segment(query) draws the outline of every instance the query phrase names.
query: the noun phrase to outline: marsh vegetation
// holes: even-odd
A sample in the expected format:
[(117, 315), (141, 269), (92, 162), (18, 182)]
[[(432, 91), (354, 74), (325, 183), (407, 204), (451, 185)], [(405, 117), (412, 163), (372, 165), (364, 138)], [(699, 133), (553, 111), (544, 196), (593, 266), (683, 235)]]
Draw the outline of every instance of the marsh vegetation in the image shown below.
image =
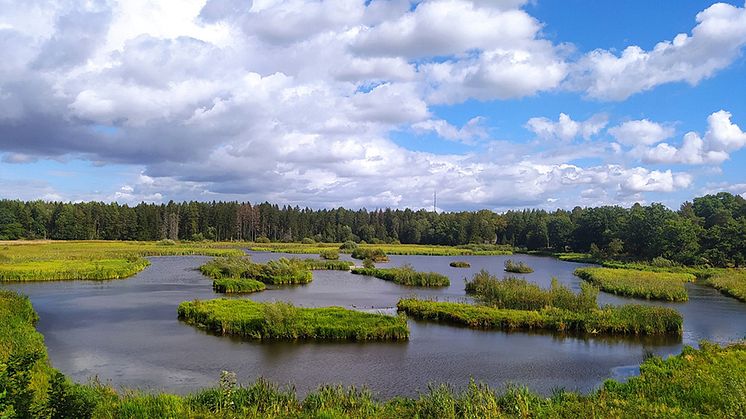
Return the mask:
[(504, 271), (512, 273), (522, 273), (520, 274), (532, 273), (534, 270), (529, 266), (525, 263), (521, 261), (516, 262), (511, 259), (509, 259), (504, 262)]
[(708, 278), (706, 282), (710, 285), (724, 293), (740, 300), (741, 301), (746, 302), (746, 271), (742, 270), (731, 269), (719, 271)]
[(471, 266), (468, 262), (462, 261), (454, 261), (449, 263), (449, 266), (459, 268), (468, 268)]
[(589, 268), (578, 268), (574, 274), (586, 281), (591, 282), (605, 292), (625, 296), (667, 301), (688, 301), (688, 295), (683, 283), (695, 281), (696, 277), (689, 273), (658, 272), (629, 269)]
[(304, 284), (312, 281), (312, 274), (305, 262), (301, 260), (282, 258), (262, 264), (252, 262), (249, 257), (229, 257), (227, 258), (217, 258), (210, 261), (200, 267), (201, 273), (214, 279), (231, 278), (243, 278), (252, 279), (267, 284), (277, 285), (286, 284)]
[(410, 265), (406, 265), (396, 268), (353, 268), (351, 272), (354, 274), (373, 276), (377, 278), (396, 283), (402, 285), (420, 287), (445, 287), (450, 285), (450, 281), (448, 277), (442, 274), (435, 272), (421, 272), (417, 271)]
[(243, 278), (222, 278), (213, 280), (213, 290), (218, 293), (233, 294), (243, 294), (261, 291), (266, 289), (266, 285), (262, 282), (253, 279)]

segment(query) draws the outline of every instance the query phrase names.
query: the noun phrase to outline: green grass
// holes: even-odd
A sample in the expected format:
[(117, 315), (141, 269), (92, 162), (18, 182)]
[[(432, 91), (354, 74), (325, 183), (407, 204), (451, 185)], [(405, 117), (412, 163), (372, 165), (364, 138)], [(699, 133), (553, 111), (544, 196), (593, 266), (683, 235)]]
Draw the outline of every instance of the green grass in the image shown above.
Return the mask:
[(522, 261), (516, 262), (510, 259), (509, 259), (504, 262), (504, 270), (511, 273), (521, 273), (523, 274), (528, 273), (532, 273), (534, 270), (529, 266)]
[(351, 252), (351, 257), (355, 259), (364, 260), (368, 259), (378, 263), (383, 262), (388, 262), (389, 258), (383, 250), (378, 248), (367, 248), (357, 247)]
[(746, 302), (746, 270), (728, 269), (726, 270), (721, 270), (709, 277), (706, 282), (709, 285), (719, 290), (725, 294), (736, 298), (742, 301)]
[(354, 263), (349, 261), (332, 260), (314, 259), (305, 259), (303, 261), (306, 267), (311, 270), (334, 270), (349, 271), (352, 266), (354, 266)]
[[(411, 244), (362, 244), (357, 247), (364, 249), (379, 249), (388, 255), (418, 255), (441, 256), (478, 255), (509, 255), (513, 253), (513, 248), (508, 245), (480, 245), (476, 244), (455, 246)], [(340, 243), (317, 243), (313, 244), (291, 243), (242, 243), (241, 245), (254, 251), (262, 251), (301, 254), (316, 254), (333, 249), (350, 254), (351, 250), (340, 250)]]
[(58, 242), (47, 241), (33, 242), (21, 241), (19, 242), (3, 242), (3, 246), (0, 250), (0, 281), (38, 281), (61, 280), (104, 280), (128, 278), (150, 265), (144, 256), (199, 255), (217, 256), (242, 254), (241, 250), (213, 247), (202, 243), (132, 242), (100, 241), (80, 241)]
[(294, 284), (304, 284), (312, 281), (312, 274), (305, 262), (298, 259), (291, 259), (281, 258), (277, 260), (270, 261), (264, 264), (253, 263), (248, 257), (229, 257), (225, 258), (217, 258), (210, 261), (200, 267), (201, 273), (214, 279), (231, 278), (246, 278), (256, 280), (264, 283), (273, 285)]
[(584, 313), (549, 307), (538, 310), (525, 310), (505, 309), (461, 303), (429, 301), (409, 298), (400, 300), (397, 305), (397, 309), (415, 318), (426, 320), (443, 321), (480, 329), (527, 330), (545, 330), (563, 332), (575, 332), (599, 334), (663, 335), (668, 334), (680, 335), (682, 331), (682, 317), (677, 311), (668, 308), (639, 305), (627, 305), (619, 307), (608, 306), (601, 309), (595, 309)]
[(178, 312), (179, 319), (196, 326), (224, 335), (234, 335), (254, 339), (324, 339), (361, 341), (376, 340), (407, 340), (409, 332), (405, 317), (360, 312), (337, 307), (313, 308), (300, 308), (284, 302), (262, 303), (249, 300), (217, 299), (215, 300), (184, 302), (179, 305)]
[(468, 262), (462, 261), (452, 261), (454, 262), (450, 262), (449, 266), (459, 268), (468, 268), (471, 266)]
[(688, 301), (688, 295), (684, 286), (684, 282), (693, 282), (696, 278), (693, 274), (687, 273), (656, 272), (627, 269), (596, 268), (579, 268), (573, 273), (584, 280), (588, 281), (599, 287), (603, 291), (619, 295), (665, 301)]
[(213, 280), (213, 290), (218, 293), (235, 294), (251, 293), (261, 291), (266, 289), (266, 285), (262, 282), (251, 279), (243, 278), (222, 278)]
[(445, 287), (450, 285), (450, 281), (447, 276), (434, 272), (420, 272), (416, 271), (408, 264), (398, 268), (353, 268), (351, 272), (354, 274), (371, 276), (388, 281), (407, 286), (426, 287)]
[(339, 258), (339, 250), (337, 249), (328, 249), (326, 250), (322, 250), (319, 254), (320, 257), (325, 260), (338, 260)]
[(524, 310), (538, 310), (549, 307), (553, 307), (578, 312), (586, 312), (598, 308), (596, 300), (597, 299), (598, 289), (588, 283), (581, 283), (581, 292), (576, 294), (561, 284), (556, 279), (552, 279), (551, 289), (543, 289), (537, 285), (522, 278), (507, 277), (503, 279), (499, 279), (483, 270), (474, 275), (472, 279), (465, 284), (466, 293), (472, 295), (482, 304), (497, 308)]

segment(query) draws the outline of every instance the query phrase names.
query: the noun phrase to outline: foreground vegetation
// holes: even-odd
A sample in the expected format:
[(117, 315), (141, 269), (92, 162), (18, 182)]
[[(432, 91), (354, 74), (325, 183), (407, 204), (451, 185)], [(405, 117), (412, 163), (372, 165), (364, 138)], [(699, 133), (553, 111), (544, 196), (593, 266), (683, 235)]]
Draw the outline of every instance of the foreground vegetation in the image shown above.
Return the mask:
[(210, 261), (200, 267), (201, 273), (214, 279), (233, 278), (241, 278), (252, 279), (267, 284), (277, 285), (286, 284), (304, 284), (312, 281), (312, 273), (304, 262), (298, 259), (290, 259), (282, 258), (270, 261), (264, 264), (254, 263), (247, 257), (229, 257), (227, 258), (217, 258)]
[(599, 287), (603, 291), (619, 295), (657, 300), (672, 301), (688, 301), (688, 296), (684, 283), (692, 282), (697, 278), (693, 275), (688, 273), (656, 272), (627, 269), (594, 268), (579, 268), (573, 273), (584, 280), (588, 281)]
[(521, 261), (516, 262), (510, 259), (509, 259), (504, 262), (504, 271), (512, 273), (519, 273), (523, 274), (528, 273), (532, 273), (534, 270), (528, 265)]
[(746, 302), (746, 271), (730, 269), (717, 272), (707, 279), (707, 283), (717, 289), (726, 294), (734, 297), (742, 301)]
[(514, 330), (519, 329), (590, 333), (591, 334), (678, 335), (682, 334), (682, 317), (677, 311), (668, 308), (639, 305), (609, 306), (584, 312), (578, 312), (552, 307), (548, 307), (537, 310), (527, 310), (505, 309), (463, 303), (430, 301), (415, 299), (401, 299), (396, 307), (408, 315), (418, 319), (449, 322), (473, 328)]
[(193, 243), (187, 244), (179, 244), (171, 241), (153, 242), (48, 242), (24, 242), (6, 243), (0, 251), (0, 281), (38, 281), (61, 280), (104, 280), (125, 278), (134, 275), (149, 265), (145, 256), (198, 255), (218, 256), (242, 254), (240, 250), (234, 249), (218, 248), (211, 245)]
[(645, 360), (640, 367), (640, 375), (623, 383), (607, 380), (600, 389), (587, 395), (558, 390), (550, 397), (541, 396), (519, 386), (497, 391), (483, 384), (473, 382), (461, 391), (447, 385), (433, 385), (415, 397), (398, 397), (385, 401), (377, 400), (369, 390), (324, 385), (301, 400), (292, 388), (281, 388), (262, 379), (246, 386), (237, 385), (236, 375), (224, 372), (216, 386), (191, 395), (149, 394), (133, 391), (118, 392), (112, 387), (98, 383), (83, 385), (74, 383), (49, 367), (42, 336), (33, 328), (36, 316), (27, 298), (0, 290), (0, 418), (65, 418), (230, 418), (237, 417), (260, 418), (497, 418), (660, 417), (743, 417), (746, 405), (746, 343), (736, 344), (723, 348), (702, 341), (698, 350), (687, 347), (679, 355), (663, 359), (654, 356)]
[(384, 280), (407, 286), (426, 287), (445, 287), (450, 285), (450, 281), (447, 276), (434, 272), (420, 272), (413, 269), (411, 265), (406, 265), (396, 268), (352, 268), (352, 274), (373, 276)]
[(245, 278), (222, 278), (213, 280), (213, 290), (218, 293), (233, 294), (241, 294), (258, 292), (266, 289), (266, 285), (262, 282), (256, 280)]
[(313, 308), (300, 308), (284, 302), (267, 302), (261, 303), (248, 300), (218, 300), (184, 302), (179, 305), (178, 318), (188, 323), (224, 335), (233, 335), (255, 339), (325, 339), (362, 341), (373, 340), (403, 340), (408, 338), (409, 332), (405, 317), (360, 312), (337, 307)]

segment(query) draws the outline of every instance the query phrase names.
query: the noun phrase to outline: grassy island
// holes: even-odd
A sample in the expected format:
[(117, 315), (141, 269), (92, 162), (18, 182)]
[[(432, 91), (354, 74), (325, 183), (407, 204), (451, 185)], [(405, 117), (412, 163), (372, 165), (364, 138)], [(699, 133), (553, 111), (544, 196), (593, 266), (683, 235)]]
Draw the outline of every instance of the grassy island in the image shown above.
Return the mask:
[(746, 270), (729, 269), (720, 271), (714, 274), (707, 279), (707, 283), (711, 286), (719, 290), (725, 294), (736, 298), (742, 301), (746, 302)]
[(573, 273), (585, 281), (591, 282), (603, 291), (619, 295), (665, 301), (688, 301), (688, 295), (684, 286), (684, 282), (693, 282), (696, 278), (693, 274), (687, 273), (658, 272), (627, 269), (596, 268), (579, 268)]
[(313, 259), (306, 259), (302, 261), (309, 270), (334, 270), (349, 271), (354, 264), (353, 262), (347, 261), (335, 260)]
[(525, 329), (546, 330), (562, 332), (576, 332), (596, 334), (622, 334), (645, 335), (682, 334), (682, 316), (673, 309), (640, 305), (611, 306), (583, 313), (551, 307), (534, 310), (503, 309), (462, 303), (429, 301), (416, 299), (401, 299), (396, 307), (408, 315), (418, 319), (449, 322), (473, 328), (514, 330)]
[(179, 305), (178, 312), (179, 319), (191, 324), (219, 334), (239, 336), (254, 339), (325, 339), (363, 341), (374, 340), (404, 340), (408, 338), (409, 332), (405, 317), (360, 312), (337, 307), (313, 308), (300, 308), (284, 302), (262, 303), (246, 300), (235, 300), (218, 299), (214, 300), (185, 302)]
[(229, 294), (240, 294), (258, 292), (266, 289), (266, 285), (262, 282), (256, 280), (245, 278), (222, 278), (213, 280), (213, 289), (215, 292)]
[(369, 259), (376, 263), (387, 262), (390, 260), (384, 251), (378, 248), (365, 248), (357, 247), (352, 251), (351, 256), (352, 258), (362, 260)]
[(281, 258), (277, 260), (270, 261), (264, 264), (253, 263), (248, 257), (230, 257), (214, 259), (201, 266), (200, 269), (203, 274), (214, 279), (231, 278), (247, 278), (262, 282), (266, 284), (278, 285), (283, 284), (304, 284), (312, 281), (312, 274), (305, 262), (298, 259), (291, 259)]
[(521, 273), (523, 274), (528, 273), (532, 273), (534, 270), (528, 265), (521, 261), (516, 262), (510, 259), (509, 259), (504, 262), (504, 271), (512, 273)]
[(352, 268), (352, 274), (373, 276), (384, 280), (393, 282), (401, 285), (423, 287), (444, 287), (450, 285), (450, 281), (447, 276), (434, 272), (419, 272), (414, 270), (409, 264), (398, 268)]
[(468, 268), (471, 266), (468, 262), (462, 261), (452, 261), (454, 262), (450, 262), (449, 266), (459, 268)]

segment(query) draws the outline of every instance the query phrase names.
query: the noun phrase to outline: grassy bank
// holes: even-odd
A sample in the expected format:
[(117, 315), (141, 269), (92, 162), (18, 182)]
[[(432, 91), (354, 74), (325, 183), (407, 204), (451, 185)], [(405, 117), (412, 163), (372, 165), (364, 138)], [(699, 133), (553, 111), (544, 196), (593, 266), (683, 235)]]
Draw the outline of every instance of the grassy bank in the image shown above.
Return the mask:
[(247, 257), (229, 257), (227, 258), (217, 258), (210, 261), (200, 267), (201, 273), (214, 279), (233, 278), (242, 278), (251, 279), (262, 282), (266, 284), (278, 285), (285, 284), (304, 284), (312, 281), (312, 273), (304, 262), (298, 259), (291, 259), (281, 258), (277, 260), (270, 261), (264, 264), (254, 263)]
[(674, 310), (666, 308), (638, 305), (629, 305), (592, 310), (584, 313), (549, 307), (538, 310), (526, 310), (504, 309), (463, 303), (430, 301), (415, 299), (401, 299), (397, 305), (397, 309), (415, 318), (424, 320), (443, 321), (480, 329), (525, 330), (545, 330), (561, 332), (570, 332), (610, 334), (656, 335), (671, 334), (680, 335), (682, 331), (682, 316)]
[(504, 262), (504, 271), (512, 273), (522, 273), (520, 274), (532, 273), (534, 270), (529, 266), (523, 262), (520, 261), (516, 262), (510, 259), (509, 259)]
[(151, 242), (72, 241), (66, 242), (4, 242), (0, 252), (0, 281), (34, 281), (57, 280), (104, 280), (125, 278), (133, 275), (145, 268), (150, 263), (143, 257), (150, 256), (198, 255), (218, 256), (243, 254), (240, 250), (215, 247), (211, 245), (199, 243)]
[(234, 300), (219, 299), (215, 300), (184, 302), (179, 305), (178, 312), (179, 319), (191, 324), (219, 334), (232, 335), (255, 339), (326, 339), (364, 341), (371, 340), (404, 340), (408, 338), (409, 332), (405, 318), (360, 312), (337, 307), (313, 308), (299, 308), (284, 302), (262, 303), (246, 300)]
[(352, 274), (373, 276), (384, 280), (393, 282), (401, 285), (421, 287), (444, 287), (450, 285), (450, 281), (447, 276), (434, 272), (421, 272), (415, 271), (409, 264), (398, 268), (352, 268)]
[(291, 387), (283, 388), (261, 379), (246, 386), (237, 385), (235, 375), (223, 372), (218, 385), (187, 396), (145, 393), (128, 390), (120, 392), (109, 386), (100, 384), (78, 385), (48, 367), (42, 358), (30, 363), (23, 360), (25, 354), (47, 357), (43, 339), (33, 326), (36, 316), (28, 300), (11, 292), (0, 292), (0, 417), (77, 418), (233, 418), (237, 417), (256, 418), (454, 418), (549, 417), (555, 418), (604, 417), (742, 417), (746, 403), (746, 344), (735, 344), (724, 348), (703, 342), (698, 350), (686, 347), (681, 354), (664, 359), (652, 356), (640, 365), (640, 375), (623, 383), (607, 380), (600, 389), (586, 395), (559, 390), (550, 397), (541, 396), (518, 386), (499, 391), (473, 381), (461, 391), (446, 385), (433, 385), (415, 397), (398, 397), (388, 400), (378, 400), (366, 389), (323, 386), (300, 399)]
[(746, 302), (746, 271), (733, 269), (726, 270), (720, 270), (707, 279), (707, 284), (719, 290), (724, 293), (740, 300)]
[(465, 284), (466, 293), (474, 296), (479, 303), (496, 308), (522, 310), (539, 310), (547, 307), (551, 307), (578, 312), (586, 312), (598, 308), (597, 303), (598, 288), (586, 283), (581, 283), (581, 292), (576, 294), (553, 278), (550, 289), (545, 289), (522, 278), (508, 277), (500, 280), (483, 269)]
[(596, 268), (579, 268), (573, 273), (584, 280), (588, 281), (599, 287), (603, 291), (619, 295), (666, 301), (688, 301), (688, 295), (684, 286), (684, 282), (693, 282), (696, 278), (693, 274), (685, 273), (657, 272), (626, 269)]
[(261, 291), (266, 289), (266, 285), (262, 282), (251, 279), (243, 278), (222, 278), (213, 280), (213, 290), (218, 293), (235, 294), (251, 293)]

